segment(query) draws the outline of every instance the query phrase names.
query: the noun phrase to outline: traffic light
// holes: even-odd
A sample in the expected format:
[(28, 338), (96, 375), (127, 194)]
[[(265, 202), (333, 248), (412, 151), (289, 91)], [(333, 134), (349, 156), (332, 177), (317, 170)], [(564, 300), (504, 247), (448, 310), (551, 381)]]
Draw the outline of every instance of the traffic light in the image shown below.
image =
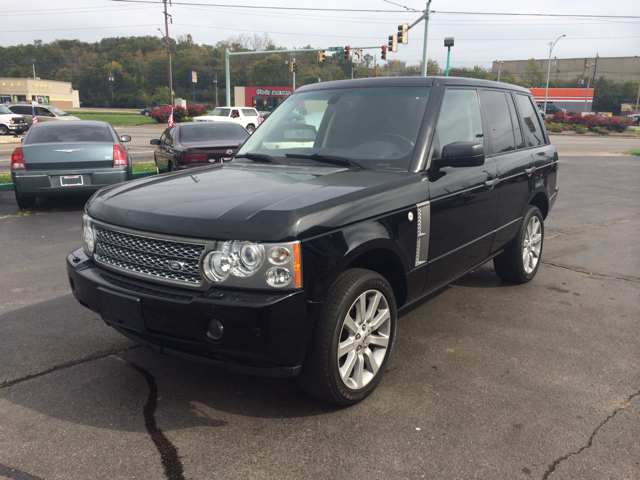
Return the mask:
[(392, 35), (387, 38), (389, 38), (388, 45), (388, 51), (392, 52), (396, 52), (397, 50), (396, 36), (394, 35)]
[(293, 62), (292, 65), (292, 71), (293, 73), (297, 73), (297, 63)]
[(320, 62), (324, 62), (324, 51), (319, 51), (318, 54), (318, 61)]
[(345, 46), (344, 49), (344, 58), (345, 60), (349, 60), (350, 58), (350, 46)]
[(408, 42), (407, 28), (407, 24), (401, 24), (403, 25), (398, 25), (398, 34), (397, 39), (398, 43), (407, 44)]
[(381, 50), (381, 58), (382, 60), (386, 60), (387, 48), (387, 46), (386, 45), (382, 45)]
[(291, 62), (290, 63), (290, 72), (292, 72), (293, 74), (294, 70), (294, 65), (295, 65), (293, 61)]

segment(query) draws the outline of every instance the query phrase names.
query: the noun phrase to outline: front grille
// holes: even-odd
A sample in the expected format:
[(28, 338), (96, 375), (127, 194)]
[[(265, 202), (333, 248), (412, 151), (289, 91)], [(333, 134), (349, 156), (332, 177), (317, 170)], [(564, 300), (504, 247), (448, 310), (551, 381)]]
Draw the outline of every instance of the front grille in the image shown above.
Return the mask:
[[(203, 281), (199, 269), (199, 259), (205, 248), (204, 245), (141, 236), (110, 230), (100, 227), (96, 227), (96, 244), (94, 258), (100, 263), (159, 280), (182, 283), (193, 286), (201, 286)], [(176, 270), (171, 268), (171, 264), (182, 267)]]

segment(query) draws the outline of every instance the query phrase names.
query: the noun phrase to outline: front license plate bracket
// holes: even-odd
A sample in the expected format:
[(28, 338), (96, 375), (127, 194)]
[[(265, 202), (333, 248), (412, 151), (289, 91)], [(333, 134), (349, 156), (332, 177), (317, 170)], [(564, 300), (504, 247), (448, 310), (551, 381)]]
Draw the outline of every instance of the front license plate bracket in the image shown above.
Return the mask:
[(101, 307), (101, 315), (104, 321), (111, 325), (126, 328), (138, 332), (143, 332), (144, 326), (142, 311), (142, 307), (140, 298), (118, 293), (99, 287), (98, 289), (100, 297)]

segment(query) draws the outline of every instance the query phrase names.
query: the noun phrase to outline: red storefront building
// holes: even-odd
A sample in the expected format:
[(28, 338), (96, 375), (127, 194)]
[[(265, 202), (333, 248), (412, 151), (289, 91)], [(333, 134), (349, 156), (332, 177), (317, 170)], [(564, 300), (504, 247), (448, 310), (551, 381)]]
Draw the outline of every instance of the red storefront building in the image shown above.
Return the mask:
[(236, 86), (234, 89), (234, 106), (239, 107), (253, 107), (262, 112), (269, 112), (273, 110), (285, 99), (292, 93), (292, 87), (260, 87)]

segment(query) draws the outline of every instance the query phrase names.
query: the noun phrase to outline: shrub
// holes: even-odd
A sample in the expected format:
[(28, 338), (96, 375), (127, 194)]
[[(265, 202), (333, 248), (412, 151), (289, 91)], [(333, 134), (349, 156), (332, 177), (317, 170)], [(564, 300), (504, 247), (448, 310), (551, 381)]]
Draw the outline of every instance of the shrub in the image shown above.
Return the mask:
[(565, 113), (563, 112), (557, 112), (552, 116), (550, 121), (554, 123), (566, 123), (567, 121), (567, 117)]
[[(171, 114), (172, 108), (171, 106), (165, 106), (154, 110), (151, 110), (150, 115), (159, 123), (167, 123), (168, 119)], [(186, 116), (187, 118), (187, 109), (181, 106), (173, 107), (173, 119), (175, 123), (181, 123)]]
[(563, 130), (562, 124), (550, 123), (549, 126), (550, 127), (548, 130), (552, 131), (550, 132), (561, 133)]
[(579, 125), (574, 125), (574, 131), (578, 134), (585, 134), (587, 131), (587, 129), (582, 125), (577, 124)]
[(582, 118), (585, 118), (585, 125), (589, 130), (594, 131), (595, 128), (600, 126), (600, 119), (595, 115), (588, 115)]
[(597, 133), (603, 135), (609, 135), (610, 133), (610, 132), (607, 128), (603, 127), (595, 126), (592, 130)]
[(573, 114), (568, 118), (567, 123), (574, 125), (578, 124), (583, 126), (586, 122), (586, 118), (579, 114)]
[(188, 106), (187, 107), (187, 113), (189, 117), (194, 117), (206, 115), (208, 114), (208, 110), (202, 105), (190, 105)]
[(563, 131), (573, 131), (573, 126), (568, 124), (563, 124), (562, 127)]
[(609, 131), (618, 132), (620, 133), (625, 131), (631, 123), (629, 119), (625, 118), (609, 117), (604, 118), (600, 118), (599, 126), (607, 128)]

